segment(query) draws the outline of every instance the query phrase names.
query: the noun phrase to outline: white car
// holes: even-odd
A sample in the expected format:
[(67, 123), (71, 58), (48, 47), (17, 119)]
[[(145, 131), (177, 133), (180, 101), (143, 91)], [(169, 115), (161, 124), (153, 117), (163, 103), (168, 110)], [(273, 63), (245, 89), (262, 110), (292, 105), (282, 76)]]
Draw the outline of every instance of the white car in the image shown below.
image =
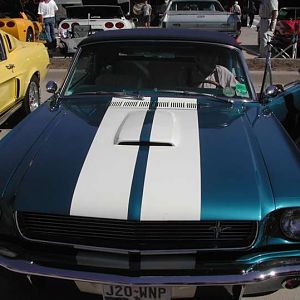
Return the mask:
[(241, 26), (239, 16), (233, 13), (226, 12), (220, 2), (216, 0), (171, 0), (169, 2), (161, 23), (162, 28), (189, 28), (223, 32), (228, 33), (234, 37), (239, 36)]
[(131, 20), (126, 18), (120, 6), (112, 5), (82, 5), (80, 6), (71, 6), (66, 8), (67, 18), (60, 22), (58, 29), (59, 41), (59, 46), (63, 54), (71, 54), (75, 53), (79, 42), (88, 36), (98, 31), (129, 29), (135, 28), (135, 23)]

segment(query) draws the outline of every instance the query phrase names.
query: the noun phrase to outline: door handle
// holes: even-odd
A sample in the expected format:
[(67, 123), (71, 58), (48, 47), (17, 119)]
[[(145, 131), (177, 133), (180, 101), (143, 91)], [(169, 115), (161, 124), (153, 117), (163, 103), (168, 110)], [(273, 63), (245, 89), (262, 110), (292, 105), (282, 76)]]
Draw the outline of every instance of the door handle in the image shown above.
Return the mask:
[(14, 68), (16, 66), (13, 64), (8, 64), (10, 65), (6, 65), (6, 68), (9, 70)]

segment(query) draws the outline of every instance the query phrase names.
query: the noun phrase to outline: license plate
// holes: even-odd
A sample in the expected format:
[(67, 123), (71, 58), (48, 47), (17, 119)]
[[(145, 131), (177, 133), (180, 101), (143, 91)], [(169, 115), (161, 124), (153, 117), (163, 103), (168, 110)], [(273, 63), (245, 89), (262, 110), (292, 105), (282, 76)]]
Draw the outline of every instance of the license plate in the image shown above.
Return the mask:
[(103, 285), (103, 296), (104, 300), (161, 300), (171, 300), (171, 287), (149, 286), (132, 286), (110, 285)]

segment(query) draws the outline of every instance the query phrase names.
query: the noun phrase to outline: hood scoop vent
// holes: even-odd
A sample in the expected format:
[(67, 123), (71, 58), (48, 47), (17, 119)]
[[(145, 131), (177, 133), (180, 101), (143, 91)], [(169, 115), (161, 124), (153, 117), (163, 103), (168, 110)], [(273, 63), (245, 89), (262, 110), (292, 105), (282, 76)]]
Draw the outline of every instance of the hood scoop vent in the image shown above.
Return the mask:
[(180, 109), (197, 110), (197, 100), (195, 99), (183, 98), (175, 98), (177, 99), (169, 98), (164, 98), (162, 97), (158, 99), (158, 102), (152, 102), (149, 100), (130, 100), (117, 98), (113, 98), (111, 102), (110, 106), (116, 108), (126, 108), (135, 109), (133, 108), (142, 109), (149, 109), (153, 108), (158, 109)]
[[(115, 145), (132, 146), (154, 146), (169, 147), (176, 146), (175, 128), (175, 119), (174, 114), (168, 111), (156, 111), (154, 117), (153, 122), (149, 123), (144, 123), (145, 117), (145, 112), (140, 110), (136, 111), (130, 111), (126, 116), (124, 120), (121, 124), (119, 128), (115, 137), (114, 143)], [(144, 136), (141, 134), (144, 126), (151, 127), (150, 131), (151, 131), (150, 137), (148, 136)]]
[(118, 145), (135, 146), (143, 146), (148, 147), (157, 146), (170, 147), (175, 146), (171, 143), (167, 142), (163, 142), (145, 141), (122, 141), (124, 142), (119, 142)]

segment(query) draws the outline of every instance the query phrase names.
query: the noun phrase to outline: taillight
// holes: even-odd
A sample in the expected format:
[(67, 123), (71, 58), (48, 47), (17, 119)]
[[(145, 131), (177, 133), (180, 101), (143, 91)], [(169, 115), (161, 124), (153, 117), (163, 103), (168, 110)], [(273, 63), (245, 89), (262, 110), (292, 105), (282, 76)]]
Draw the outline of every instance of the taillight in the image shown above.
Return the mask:
[(117, 22), (115, 25), (116, 28), (121, 29), (124, 27), (124, 23), (120, 22)]
[(67, 23), (63, 23), (62, 25), (61, 23), (61, 28), (64, 29), (68, 29), (70, 26), (71, 25)]
[(105, 25), (106, 28), (113, 28), (114, 26), (115, 25), (111, 22), (106, 22)]
[(5, 25), (5, 23), (4, 22), (0, 21), (0, 27), (4, 27)]
[(14, 27), (15, 25), (16, 24), (12, 21), (10, 21), (6, 23), (6, 26), (9, 27)]
[(77, 23), (72, 23), (71, 27), (72, 26), (73, 27), (81, 24)]

